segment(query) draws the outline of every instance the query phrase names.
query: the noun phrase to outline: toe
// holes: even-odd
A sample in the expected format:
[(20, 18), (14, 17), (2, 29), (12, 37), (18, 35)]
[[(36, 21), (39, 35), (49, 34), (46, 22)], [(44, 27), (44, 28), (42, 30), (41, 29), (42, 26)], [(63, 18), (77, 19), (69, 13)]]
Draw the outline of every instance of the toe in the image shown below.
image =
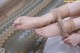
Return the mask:
[(43, 31), (40, 27), (39, 29), (36, 29), (36, 33), (41, 36), (43, 36)]

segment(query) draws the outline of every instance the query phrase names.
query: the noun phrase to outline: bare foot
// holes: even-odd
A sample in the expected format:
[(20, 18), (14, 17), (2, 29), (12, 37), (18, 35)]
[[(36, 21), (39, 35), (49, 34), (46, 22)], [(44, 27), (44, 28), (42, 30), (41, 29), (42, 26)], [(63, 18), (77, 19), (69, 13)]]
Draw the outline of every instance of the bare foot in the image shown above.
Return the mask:
[(17, 18), (14, 22), (14, 24), (15, 28), (19, 30), (20, 29), (28, 29), (36, 27), (42, 27), (42, 26), (50, 24), (52, 21), (53, 19), (54, 21), (53, 17), (54, 16), (50, 13), (47, 14), (40, 17), (32, 17), (24, 16)]
[(23, 16), (18, 18), (14, 21), (14, 27), (17, 29), (28, 29), (34, 27), (35, 27), (36, 23), (36, 20), (32, 17)]
[(59, 31), (55, 24), (53, 24), (40, 28), (36, 29), (36, 33), (40, 35), (41, 36), (45, 37), (49, 37), (59, 35), (60, 32)]

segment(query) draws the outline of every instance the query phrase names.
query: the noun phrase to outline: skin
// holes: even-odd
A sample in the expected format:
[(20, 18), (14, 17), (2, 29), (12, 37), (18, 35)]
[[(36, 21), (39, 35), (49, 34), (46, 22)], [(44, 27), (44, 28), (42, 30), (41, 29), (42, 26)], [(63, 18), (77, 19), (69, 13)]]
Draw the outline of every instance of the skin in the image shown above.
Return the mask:
[[(14, 22), (14, 27), (19, 30), (22, 29), (27, 29), (41, 27), (47, 25), (48, 25), (53, 22), (54, 23), (57, 19), (57, 14), (55, 14), (55, 9), (54, 9), (53, 8), (52, 12), (46, 14), (41, 16), (42, 17), (30, 17), (26, 16), (18, 17)], [(62, 18), (65, 17), (67, 17), (69, 13), (68, 7), (66, 5), (64, 6), (60, 6), (62, 7), (56, 8), (56, 10), (62, 11), (59, 13), (62, 14)], [(66, 11), (66, 13), (63, 12)], [(65, 9), (62, 9), (63, 8)]]
[[(70, 16), (73, 17), (73, 16), (79, 16), (80, 15), (80, 12), (79, 12), (80, 11), (80, 7), (78, 7), (80, 5), (80, 2), (68, 3), (68, 4), (66, 4), (58, 8), (52, 10), (52, 12), (46, 14), (41, 16), (41, 17), (27, 17), (27, 16), (23, 16), (16, 19), (14, 22), (14, 28), (18, 30), (22, 30), (22, 29), (38, 28), (38, 29), (36, 29), (36, 33), (38, 33), (40, 35), (42, 34), (43, 37), (45, 35), (45, 36), (50, 36), (50, 35), (53, 35), (55, 33), (56, 34), (58, 32), (59, 32), (58, 29), (54, 26), (54, 24), (51, 25), (50, 26), (43, 27), (43, 26), (45, 26), (45, 25), (49, 25), (50, 23), (54, 23), (57, 20), (57, 14), (55, 14), (57, 11), (58, 10), (58, 13), (62, 16), (63, 19), (67, 17), (70, 17)], [(79, 24), (80, 22), (75, 22), (78, 26), (80, 26)], [(52, 26), (54, 26), (54, 28)], [(40, 27), (42, 27), (41, 29)], [(71, 36), (70, 38), (72, 38)], [(43, 35), (42, 32), (43, 32)], [(51, 32), (54, 32), (54, 33)], [(67, 42), (64, 42), (67, 43)], [(80, 19), (78, 21), (79, 21)], [(52, 29), (54, 29), (52, 30)], [(53, 30), (55, 30), (53, 31)], [(47, 35), (47, 34), (49, 34)], [(55, 11), (56, 10), (56, 11)], [(54, 31), (55, 31), (55, 32)], [(58, 33), (59, 34), (59, 33)], [(75, 38), (74, 38), (75, 39)], [(72, 43), (72, 42), (71, 43)]]
[[(69, 17), (69, 16), (78, 16), (79, 13), (77, 13), (80, 10), (80, 7), (78, 7), (80, 3), (80, 2), (74, 2), (74, 3), (66, 4), (60, 7), (52, 10), (52, 12), (48, 13), (47, 14), (43, 15), (41, 17), (27, 17), (27, 16), (23, 16), (18, 18), (14, 21), (14, 25), (16, 29), (29, 29), (29, 28), (41, 27), (50, 24), (52, 22), (54, 23), (57, 20), (57, 14), (55, 14), (57, 11), (58, 10), (58, 13), (62, 16), (62, 18)], [(71, 7), (73, 8), (71, 9)], [(77, 3), (79, 3), (77, 4)], [(56, 10), (56, 12), (55, 11)], [(77, 6), (77, 7), (76, 7)], [(73, 10), (72, 10), (73, 9)], [(66, 13), (65, 13), (66, 12)], [(75, 13), (74, 13), (75, 12)]]
[[(36, 33), (40, 35), (41, 36), (48, 37), (52, 37), (58, 35), (60, 35), (60, 31), (59, 30), (56, 26), (55, 24), (50, 24), (52, 25), (48, 25), (48, 26), (36, 29)], [(80, 31), (77, 32), (79, 33), (75, 33), (75, 35), (73, 31), (71, 35), (69, 35), (69, 37), (63, 40), (66, 44), (70, 44), (71, 46), (75, 46), (79, 44), (80, 42)], [(80, 17), (75, 18), (73, 19), (76, 29), (80, 29)], [(70, 25), (73, 26), (69, 23), (67, 23), (66, 20), (63, 24), (64, 26), (64, 30), (65, 28), (66, 32), (70, 32), (71, 31), (67, 28), (65, 27), (70, 27)]]
[(80, 42), (80, 34), (74, 33), (75, 34), (71, 34), (68, 38), (64, 39), (64, 42), (71, 45), (71, 46), (75, 46), (79, 44)]
[[(54, 24), (50, 24), (51, 25), (45, 26), (45, 27), (41, 27), (41, 28), (36, 29), (37, 34), (38, 34), (45, 37), (52, 37), (57, 35), (61, 35), (61, 33), (59, 29), (57, 26), (58, 24), (57, 23), (54, 23)], [(69, 20), (63, 20), (63, 27), (64, 27), (64, 29), (67, 33), (72, 33), (72, 31), (77, 30), (77, 29), (80, 29), (80, 17)], [(72, 23), (74, 23), (74, 25)], [(73, 26), (75, 26), (74, 28)], [(71, 23), (71, 22), (73, 22)], [(73, 27), (73, 28), (72, 28)]]
[[(47, 13), (49, 14), (46, 14), (40, 17), (31, 17), (23, 16), (18, 18), (14, 21), (14, 25), (15, 29), (20, 30), (21, 30), (24, 29), (22, 30), (26, 29), (35, 28), (42, 27), (42, 26), (50, 24), (52, 21), (54, 19), (52, 14), (51, 13)], [(43, 20), (43, 18), (44, 18), (44, 19)]]

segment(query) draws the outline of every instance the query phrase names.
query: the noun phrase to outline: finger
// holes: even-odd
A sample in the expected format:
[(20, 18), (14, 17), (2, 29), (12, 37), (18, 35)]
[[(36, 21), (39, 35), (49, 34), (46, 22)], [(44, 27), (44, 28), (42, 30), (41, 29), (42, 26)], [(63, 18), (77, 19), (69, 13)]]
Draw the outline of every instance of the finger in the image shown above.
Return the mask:
[(70, 41), (67, 43), (71, 46), (75, 46), (76, 44), (74, 42)]
[(69, 45), (73, 46), (71, 41), (69, 40), (71, 39), (67, 39), (63, 42)]
[(71, 46), (73, 46), (71, 42), (69, 41), (65, 42), (65, 43)]
[(67, 42), (65, 43), (71, 45), (71, 43), (69, 42)]
[(70, 40), (71, 39), (67, 38), (63, 40), (65, 42), (63, 43), (70, 41)]

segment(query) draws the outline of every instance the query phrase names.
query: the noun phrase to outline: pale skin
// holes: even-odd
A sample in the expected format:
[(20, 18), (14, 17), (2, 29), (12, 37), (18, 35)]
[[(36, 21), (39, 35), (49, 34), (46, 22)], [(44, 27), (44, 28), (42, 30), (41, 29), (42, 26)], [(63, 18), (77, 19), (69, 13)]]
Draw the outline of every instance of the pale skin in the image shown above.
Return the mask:
[(71, 34), (68, 38), (64, 39), (64, 42), (71, 45), (71, 46), (75, 46), (79, 44), (80, 42), (80, 34), (76, 33), (72, 33), (74, 34)]
[[(53, 36), (54, 33), (53, 33), (55, 31), (55, 32), (60, 32), (59, 31), (55, 29), (54, 22), (56, 22), (57, 19), (57, 15), (55, 14), (54, 9), (53, 12), (48, 13), (40, 17), (27, 17), (27, 16), (22, 16), (22, 17), (20, 17), (14, 21), (14, 25), (16, 29), (20, 30), (20, 29), (30, 29), (30, 28), (38, 28), (38, 29), (36, 29), (36, 33), (42, 36), (44, 36), (44, 37), (50, 37), (50, 36)], [(71, 16), (72, 17), (72, 16), (79, 16), (80, 15), (80, 12), (77, 12), (80, 11), (80, 7), (78, 7), (80, 3), (72, 3), (72, 4), (67, 4), (55, 9), (59, 10), (59, 12), (62, 17), (63, 18)], [(78, 36), (79, 34), (73, 34), (64, 40), (65, 43), (68, 43), (74, 46), (74, 45), (77, 45), (79, 43), (80, 39), (79, 36)], [(75, 22), (77, 26), (80, 27), (80, 22), (79, 23), (80, 19), (79, 19)], [(51, 23), (53, 22), (53, 24), (49, 25)], [(48, 25), (48, 26), (45, 26), (45, 25)], [(76, 40), (77, 37), (78, 40)], [(44, 25), (45, 27), (43, 27)], [(70, 40), (68, 41), (68, 39)], [(74, 42), (73, 40), (75, 40)], [(78, 43), (76, 43), (77, 41)], [(73, 8), (71, 9), (71, 8)], [(74, 9), (72, 10), (72, 9)], [(74, 13), (74, 12), (76, 12)], [(40, 28), (40, 27), (42, 27)], [(76, 37), (74, 38), (74, 37)], [(56, 33), (55, 33), (56, 34)], [(78, 40), (79, 40), (79, 41)]]

